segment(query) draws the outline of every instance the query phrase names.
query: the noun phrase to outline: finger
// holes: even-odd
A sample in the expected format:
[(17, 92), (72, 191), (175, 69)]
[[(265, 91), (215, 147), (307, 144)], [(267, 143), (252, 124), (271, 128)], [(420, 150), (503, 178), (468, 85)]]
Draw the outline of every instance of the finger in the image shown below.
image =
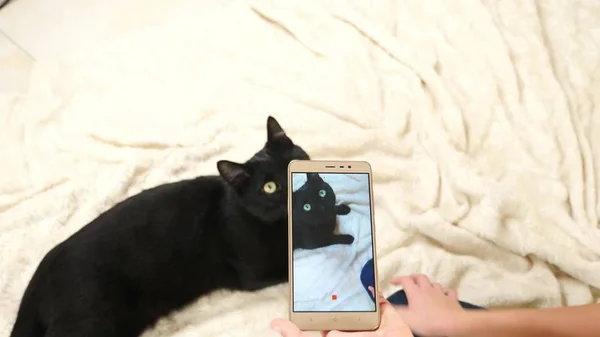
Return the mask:
[[(373, 297), (378, 299), (378, 304), (381, 304), (383, 300), (383, 302), (387, 301), (386, 298), (381, 290), (378, 290), (377, 293), (377, 297), (375, 294), (375, 289), (371, 286), (369, 286), (368, 289), (371, 293)], [(379, 289), (381, 289), (380, 286)]]
[(373, 297), (375, 297), (375, 291), (373, 287), (371, 286), (369, 286), (368, 289)]
[(387, 299), (380, 290), (378, 293), (379, 295), (379, 299), (378, 304), (380, 308), (380, 312), (382, 313), (383, 316), (383, 313), (391, 311), (394, 311), (395, 308), (394, 307)]
[(326, 336), (327, 337), (368, 337), (375, 336), (373, 331), (355, 332), (344, 332), (336, 330), (334, 330), (329, 332)]
[(435, 289), (443, 293), (444, 293), (444, 288), (440, 285), (442, 284), (437, 283), (433, 283), (432, 285), (434, 289)]
[(429, 279), (426, 275), (420, 274), (415, 274), (411, 276), (415, 281), (415, 282), (419, 287), (424, 288), (432, 287), (432, 285)]
[(449, 289), (445, 291), (446, 296), (447, 296), (453, 299), (457, 300), (457, 295), (456, 291), (452, 289)]
[(411, 331), (407, 324), (404, 320), (402, 314), (404, 312), (406, 312), (407, 308), (406, 306), (397, 306), (395, 307), (386, 301), (387, 302), (380, 306), (381, 314), (381, 323), (383, 325), (392, 323), (395, 327), (404, 327), (407, 331)]
[(301, 337), (302, 332), (295, 324), (290, 321), (286, 319), (277, 318), (272, 321), (270, 325), (271, 329), (276, 331), (285, 337)]
[(398, 285), (402, 286), (405, 291), (407, 288), (414, 289), (418, 286), (417, 285), (414, 278), (410, 276), (402, 276), (398, 277), (395, 277), (390, 280), (390, 284), (398, 286)]
[(390, 284), (391, 283), (395, 285), (401, 285), (405, 293), (409, 303), (413, 301), (414, 296), (418, 293), (419, 289), (418, 285), (416, 284), (414, 279), (410, 276), (400, 276), (402, 277), (397, 277), (391, 280)]
[(378, 304), (380, 304), (388, 302), (387, 298), (385, 296), (382, 291), (378, 291)]
[(390, 284), (395, 285), (402, 285), (402, 283), (409, 282), (413, 282), (414, 284), (414, 280), (410, 277), (412, 276), (394, 276), (396, 277), (392, 277), (392, 278), (389, 282)]
[(330, 331), (328, 330), (324, 330), (326, 331), (321, 331), (320, 333), (322, 337), (327, 337), (327, 335), (328, 335)]
[(385, 300), (380, 302), (380, 310), (382, 314), (382, 316), (386, 314), (386, 313), (395, 312), (395, 308), (394, 307), (389, 301)]

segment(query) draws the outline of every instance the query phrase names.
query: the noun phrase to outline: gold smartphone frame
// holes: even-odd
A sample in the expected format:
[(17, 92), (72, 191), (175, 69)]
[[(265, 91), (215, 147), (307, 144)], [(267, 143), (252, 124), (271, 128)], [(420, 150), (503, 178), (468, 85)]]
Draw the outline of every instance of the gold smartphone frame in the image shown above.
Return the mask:
[(289, 287), (289, 319), (298, 326), (301, 330), (310, 331), (335, 330), (348, 331), (365, 331), (378, 329), (380, 322), (380, 313), (378, 292), (375, 293), (375, 312), (294, 312), (293, 256), (292, 205), (292, 195), (293, 191), (292, 180), (293, 173), (365, 173), (369, 175), (370, 206), (374, 275), (376, 290), (379, 284), (378, 276), (376, 246), (374, 202), (372, 175), (370, 163), (363, 161), (325, 161), (303, 160), (295, 160), (289, 163), (287, 175), (288, 187), (288, 257)]

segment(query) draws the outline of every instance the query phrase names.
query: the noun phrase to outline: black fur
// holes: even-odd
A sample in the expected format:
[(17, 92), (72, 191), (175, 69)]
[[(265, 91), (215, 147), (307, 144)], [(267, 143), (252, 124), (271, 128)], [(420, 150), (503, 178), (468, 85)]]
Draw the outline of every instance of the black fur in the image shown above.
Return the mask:
[(339, 244), (347, 245), (354, 243), (354, 236), (347, 234), (335, 234), (337, 215), (347, 215), (350, 211), (350, 207), (344, 204), (336, 205), (336, 196), (331, 186), (326, 182), (316, 173), (308, 173), (306, 183), (292, 194), (293, 244), (293, 249), (314, 249)]
[[(270, 116), (267, 122), (268, 138), (264, 148), (243, 164), (220, 160), (217, 165), (220, 176), (207, 176), (163, 185), (144, 191), (117, 204), (50, 251), (41, 262), (25, 292), (11, 337), (134, 337), (155, 324), (157, 319), (216, 289), (227, 289), (252, 291), (287, 281), (287, 164), (294, 159), (309, 159), (308, 155), (288, 138), (275, 119)], [(268, 181), (269, 186), (268, 193), (263, 188)]]
[(0, 8), (2, 8), (10, 2), (10, 0), (0, 0)]

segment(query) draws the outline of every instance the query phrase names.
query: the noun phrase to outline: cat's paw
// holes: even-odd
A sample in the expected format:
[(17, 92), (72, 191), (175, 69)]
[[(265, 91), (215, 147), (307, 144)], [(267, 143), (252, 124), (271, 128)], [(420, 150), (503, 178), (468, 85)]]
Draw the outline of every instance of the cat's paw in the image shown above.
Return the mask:
[(336, 211), (337, 215), (345, 215), (349, 214), (351, 210), (350, 207), (344, 204), (341, 204), (336, 206)]
[(338, 236), (338, 240), (340, 244), (344, 244), (348, 245), (353, 243), (354, 242), (354, 238), (352, 235), (346, 234), (342, 234)]

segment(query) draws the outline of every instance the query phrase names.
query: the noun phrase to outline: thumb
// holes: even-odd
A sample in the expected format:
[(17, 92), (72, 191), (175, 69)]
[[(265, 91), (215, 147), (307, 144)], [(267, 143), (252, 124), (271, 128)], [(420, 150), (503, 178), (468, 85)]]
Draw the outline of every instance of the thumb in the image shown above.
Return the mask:
[(402, 323), (402, 325), (408, 325), (408, 323), (404, 320), (406, 319), (410, 316), (409, 307), (405, 305), (393, 305), (391, 310), (389, 310), (382, 315), (382, 320), (385, 316), (385, 318), (389, 319), (398, 323)]
[(290, 320), (278, 318), (273, 320), (270, 324), (270, 328), (285, 337), (301, 337), (302, 331), (294, 324)]

